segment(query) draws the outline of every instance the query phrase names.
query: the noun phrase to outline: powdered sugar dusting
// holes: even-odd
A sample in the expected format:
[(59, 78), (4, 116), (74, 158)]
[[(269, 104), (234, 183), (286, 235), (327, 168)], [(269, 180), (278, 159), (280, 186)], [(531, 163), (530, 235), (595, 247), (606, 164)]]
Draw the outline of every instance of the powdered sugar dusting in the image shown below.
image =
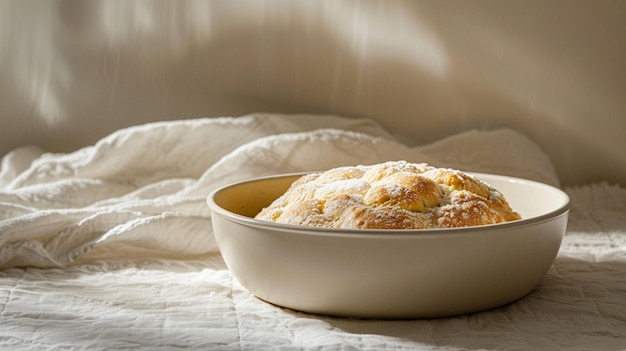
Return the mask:
[(285, 223), (338, 228), (396, 229), (446, 228), (489, 224), (518, 219), (519, 215), (512, 211), (503, 197), (497, 190), (458, 170), (431, 167), (426, 164), (416, 164), (403, 161), (395, 161), (369, 166), (341, 167), (314, 176), (301, 178), (280, 198), (255, 218)]

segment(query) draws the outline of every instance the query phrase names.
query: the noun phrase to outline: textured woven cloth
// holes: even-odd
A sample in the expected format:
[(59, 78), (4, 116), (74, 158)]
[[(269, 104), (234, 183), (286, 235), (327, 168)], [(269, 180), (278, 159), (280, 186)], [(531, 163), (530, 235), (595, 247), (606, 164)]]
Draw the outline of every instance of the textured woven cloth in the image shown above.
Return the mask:
[(304, 314), (264, 303), (248, 293), (228, 271), (214, 242), (206, 197), (212, 190), (229, 182), (278, 173), (318, 170), (344, 165), (367, 164), (399, 159), (473, 171), (510, 175), (559, 185), (551, 162), (531, 140), (513, 130), (467, 131), (430, 144), (408, 148), (371, 120), (324, 116), (257, 114), (234, 118), (227, 117), (153, 123), (121, 130), (86, 148), (67, 154), (48, 154), (31, 145), (5, 155), (0, 172), (0, 347), (26, 349), (173, 349), (177, 348), (258, 349), (399, 349), (590, 349), (617, 350), (626, 348), (626, 219), (626, 189), (602, 183), (566, 189), (573, 201), (568, 230), (557, 260), (539, 286), (523, 299), (498, 309), (461, 316), (428, 320), (394, 321), (344, 319)]

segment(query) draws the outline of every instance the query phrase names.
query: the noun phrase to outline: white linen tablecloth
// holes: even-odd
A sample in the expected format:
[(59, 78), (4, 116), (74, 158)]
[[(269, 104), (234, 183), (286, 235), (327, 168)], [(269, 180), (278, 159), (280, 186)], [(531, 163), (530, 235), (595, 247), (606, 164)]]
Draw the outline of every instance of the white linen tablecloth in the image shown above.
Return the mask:
[(467, 131), (430, 144), (407, 147), (371, 120), (328, 116), (257, 114), (233, 118), (227, 117), (153, 123), (120, 130), (93, 145), (67, 154), (48, 154), (34, 146), (23, 147), (4, 156), (0, 173), (0, 349), (128, 349), (167, 350), (180, 348), (211, 349), (287, 349), (388, 350), (409, 349), (449, 350), (504, 349), (545, 349), (618, 350), (626, 348), (626, 189), (604, 183), (566, 188), (573, 201), (568, 230), (557, 260), (539, 286), (523, 299), (497, 309), (455, 317), (406, 321), (349, 319), (311, 315), (277, 307), (252, 297), (227, 270), (213, 238), (206, 196), (216, 187), (245, 178), (288, 172), (320, 170), (342, 165), (367, 164), (400, 159), (473, 171), (503, 174), (536, 180), (558, 186), (558, 179), (550, 161), (532, 141), (513, 130)]

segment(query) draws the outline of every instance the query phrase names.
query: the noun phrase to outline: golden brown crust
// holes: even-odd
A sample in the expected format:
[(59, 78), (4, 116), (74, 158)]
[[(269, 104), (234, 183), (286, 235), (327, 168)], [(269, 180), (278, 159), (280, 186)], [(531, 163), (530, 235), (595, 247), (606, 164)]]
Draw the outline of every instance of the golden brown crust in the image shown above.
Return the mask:
[(418, 164), (401, 161), (392, 161), (369, 166), (353, 166), (336, 168), (320, 173), (308, 174), (296, 180), (286, 192), (269, 206), (261, 211), (255, 218), (279, 223), (332, 228), (361, 229), (415, 229), (460, 227), (493, 224), (522, 218), (511, 209), (503, 195), (495, 189), (471, 176), (458, 170), (431, 167), (426, 164)]

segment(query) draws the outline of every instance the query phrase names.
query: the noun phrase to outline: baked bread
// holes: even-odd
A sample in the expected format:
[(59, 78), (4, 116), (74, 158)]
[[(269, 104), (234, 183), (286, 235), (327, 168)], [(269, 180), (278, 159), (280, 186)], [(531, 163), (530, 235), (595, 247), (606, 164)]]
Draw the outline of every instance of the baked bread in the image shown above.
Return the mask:
[(324, 172), (305, 175), (295, 181), (285, 193), (257, 215), (257, 219), (280, 223), (319, 227), (354, 229), (415, 229), (463, 227), (498, 223), (520, 219), (520, 215), (513, 211), (502, 194), (492, 187), (461, 171), (402, 161), (392, 161), (369, 166), (352, 166), (336, 168)]

